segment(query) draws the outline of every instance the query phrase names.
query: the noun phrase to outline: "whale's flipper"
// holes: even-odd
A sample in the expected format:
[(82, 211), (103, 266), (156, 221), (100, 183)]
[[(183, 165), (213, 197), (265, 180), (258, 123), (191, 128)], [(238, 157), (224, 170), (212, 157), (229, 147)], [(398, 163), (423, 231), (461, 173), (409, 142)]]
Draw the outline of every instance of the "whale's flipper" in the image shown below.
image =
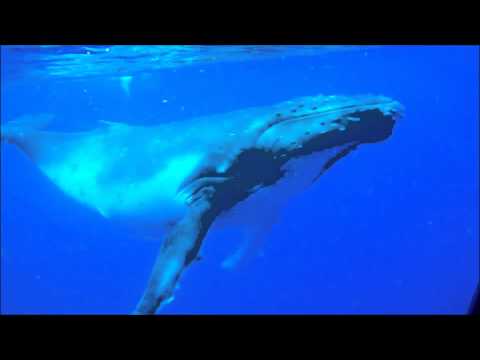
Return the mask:
[(247, 261), (260, 254), (264, 245), (265, 240), (269, 233), (270, 227), (264, 226), (247, 226), (241, 229), (242, 234), (242, 238), (241, 242), (235, 250), (227, 257), (222, 261), (221, 266), (223, 269), (230, 270), (234, 270)]
[(228, 270), (233, 270), (257, 256), (261, 253), (273, 226), (279, 222), (281, 214), (281, 208), (279, 207), (275, 198), (268, 198), (272, 193), (272, 188), (268, 187), (253, 194), (246, 199), (238, 203), (236, 206), (222, 214), (216, 220), (211, 230), (233, 229), (235, 234), (238, 234), (239, 241), (234, 250), (221, 262), (221, 268)]
[(160, 305), (171, 300), (181, 274), (186, 268), (190, 264), (197, 258), (202, 242), (207, 232), (215, 217), (214, 210), (212, 210), (208, 201), (205, 197), (208, 197), (208, 189), (205, 189), (204, 194), (192, 204), (187, 214), (169, 231), (162, 244), (145, 291), (133, 314), (138, 315), (154, 314)]

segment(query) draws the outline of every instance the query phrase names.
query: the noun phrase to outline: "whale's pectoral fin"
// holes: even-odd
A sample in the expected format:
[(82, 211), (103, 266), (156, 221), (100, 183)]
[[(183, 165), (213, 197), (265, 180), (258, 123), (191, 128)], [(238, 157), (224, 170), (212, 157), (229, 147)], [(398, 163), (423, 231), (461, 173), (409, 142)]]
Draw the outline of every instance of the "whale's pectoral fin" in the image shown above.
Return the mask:
[(246, 222), (243, 228), (240, 229), (242, 236), (240, 245), (236, 248), (234, 252), (224, 259), (221, 264), (222, 269), (233, 270), (246, 263), (262, 253), (265, 241), (271, 231), (274, 223), (273, 219), (268, 222), (259, 215), (258, 223)]
[(214, 215), (210, 208), (209, 201), (203, 198), (197, 201), (193, 204), (184, 218), (177, 223), (168, 233), (162, 245), (158, 255), (146, 289), (143, 296), (133, 314), (154, 314), (159, 306), (167, 302), (172, 298), (175, 287), (183, 271), (193, 262), (198, 258), (198, 254), (203, 240), (211, 223), (213, 222)]
[(221, 266), (223, 269), (230, 270), (236, 269), (248, 256), (253, 250), (253, 244), (255, 241), (249, 233), (243, 233), (243, 238), (241, 243), (239, 247), (235, 251), (222, 261)]

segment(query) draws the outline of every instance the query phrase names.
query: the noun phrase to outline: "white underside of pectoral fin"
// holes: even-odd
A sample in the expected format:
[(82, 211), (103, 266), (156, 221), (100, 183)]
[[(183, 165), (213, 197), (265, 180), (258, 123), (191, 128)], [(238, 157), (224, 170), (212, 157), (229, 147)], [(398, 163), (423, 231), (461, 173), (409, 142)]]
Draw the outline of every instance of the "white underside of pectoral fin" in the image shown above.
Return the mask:
[(248, 238), (243, 239), (239, 247), (231, 254), (226, 258), (225, 258), (221, 264), (221, 267), (227, 270), (232, 270), (236, 268), (239, 264), (246, 256), (248, 252), (248, 249), (251, 247), (252, 243), (252, 239), (247, 237)]
[(232, 270), (263, 253), (263, 249), (274, 224), (276, 223), (279, 217), (277, 212), (273, 210), (269, 212), (258, 211), (254, 217), (247, 209), (238, 208), (233, 213), (222, 219), (218, 226), (228, 228), (235, 230), (233, 233), (239, 234), (240, 242), (233, 252), (224, 259), (221, 264), (222, 269)]

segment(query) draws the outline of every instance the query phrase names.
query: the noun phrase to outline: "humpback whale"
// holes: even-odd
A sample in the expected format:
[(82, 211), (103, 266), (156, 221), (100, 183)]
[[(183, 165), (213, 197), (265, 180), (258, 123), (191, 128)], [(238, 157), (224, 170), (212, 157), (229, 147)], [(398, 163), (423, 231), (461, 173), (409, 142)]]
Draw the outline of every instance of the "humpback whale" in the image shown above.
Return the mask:
[(1, 139), (19, 147), (57, 187), (74, 199), (114, 222), (154, 234), (163, 239), (145, 290), (133, 313), (138, 314), (154, 314), (161, 305), (170, 302), (182, 274), (199, 256), (202, 243), (212, 225), (236, 209), (251, 203), (261, 206), (260, 212), (268, 212), (284, 205), (285, 201), (313, 183), (336, 162), (364, 144), (380, 142), (390, 137), (396, 122), (403, 114), (403, 106), (391, 98), (374, 95), (348, 96), (330, 96), (319, 95), (301, 97), (271, 105), (251, 108), (225, 113), (172, 122), (163, 122), (153, 126), (137, 126), (103, 120), (94, 130), (68, 133), (46, 130), (52, 115), (32, 115), (4, 123), (1, 129)]

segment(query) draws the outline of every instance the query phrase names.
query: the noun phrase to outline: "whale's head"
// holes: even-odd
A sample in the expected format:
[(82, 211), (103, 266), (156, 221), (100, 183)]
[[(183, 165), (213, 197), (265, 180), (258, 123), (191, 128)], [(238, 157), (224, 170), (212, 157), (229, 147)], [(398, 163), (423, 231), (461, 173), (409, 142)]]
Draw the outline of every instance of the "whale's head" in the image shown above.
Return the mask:
[(275, 115), (275, 119), (265, 128), (258, 140), (257, 144), (259, 148), (290, 157), (297, 155), (306, 154), (350, 143), (370, 143), (382, 141), (389, 137), (392, 133), (395, 123), (403, 115), (403, 108), (400, 103), (389, 98), (381, 96), (358, 96), (354, 97), (334, 96), (317, 96), (284, 103)]
[(186, 180), (183, 186), (191, 195), (188, 201), (209, 201), (212, 218), (264, 188), (280, 184), (294, 173), (294, 179), (287, 191), (308, 186), (340, 159), (362, 144), (380, 142), (390, 137), (396, 122), (404, 114), (402, 104), (387, 97), (366, 95), (353, 97), (341, 96), (317, 96), (300, 98), (280, 103), (258, 111), (246, 111), (243, 118), (251, 114), (252, 118), (248, 128), (255, 128), (256, 133), (250, 136), (250, 144), (240, 149), (225, 167), (223, 162), (206, 163), (200, 170)]

